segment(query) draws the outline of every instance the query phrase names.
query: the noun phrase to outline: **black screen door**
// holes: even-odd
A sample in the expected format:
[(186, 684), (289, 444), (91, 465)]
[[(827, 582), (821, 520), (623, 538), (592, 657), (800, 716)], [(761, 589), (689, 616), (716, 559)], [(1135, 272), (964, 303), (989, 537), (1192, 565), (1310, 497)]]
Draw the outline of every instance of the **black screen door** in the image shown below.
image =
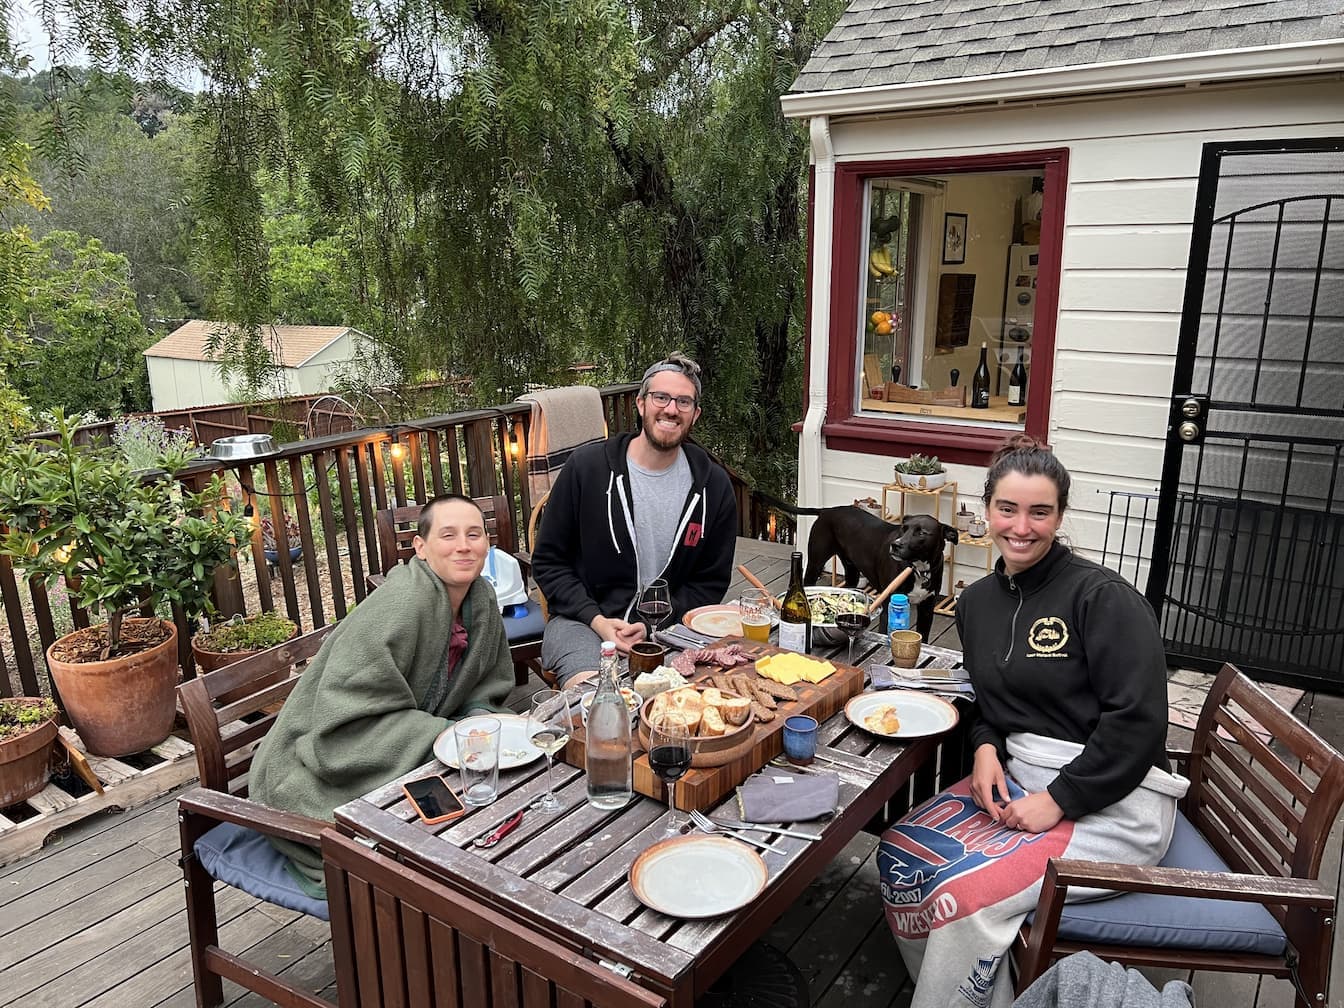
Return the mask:
[(1229, 660), (1256, 677), (1334, 692), (1344, 691), (1344, 366), (1344, 138), (1323, 140), (1205, 145), (1201, 171), (1147, 597), (1159, 613), (1170, 661), (1210, 670)]

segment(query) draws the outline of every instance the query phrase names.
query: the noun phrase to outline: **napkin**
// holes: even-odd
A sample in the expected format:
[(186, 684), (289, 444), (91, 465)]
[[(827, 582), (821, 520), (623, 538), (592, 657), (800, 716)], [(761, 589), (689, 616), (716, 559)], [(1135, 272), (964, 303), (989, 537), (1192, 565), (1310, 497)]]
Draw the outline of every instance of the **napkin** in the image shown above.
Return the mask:
[(834, 813), (838, 802), (839, 780), (837, 773), (829, 771), (793, 773), (785, 769), (767, 768), (747, 779), (737, 790), (738, 809), (743, 822), (795, 822), (815, 819)]
[(693, 650), (703, 648), (717, 644), (718, 638), (708, 636), (692, 630), (687, 627), (678, 624), (663, 630), (658, 631), (655, 635), (655, 639), (679, 650)]

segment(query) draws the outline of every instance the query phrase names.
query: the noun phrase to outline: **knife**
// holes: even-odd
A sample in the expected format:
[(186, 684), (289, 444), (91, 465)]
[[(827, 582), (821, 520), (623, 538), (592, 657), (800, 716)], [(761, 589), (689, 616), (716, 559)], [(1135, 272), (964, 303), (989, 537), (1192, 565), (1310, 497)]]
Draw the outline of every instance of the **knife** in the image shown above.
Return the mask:
[(711, 818), (710, 821), (722, 827), (746, 831), (754, 831), (772, 833), (790, 837), (812, 841), (817, 841), (821, 839), (821, 835), (800, 831), (791, 830), (758, 823), (735, 823)]

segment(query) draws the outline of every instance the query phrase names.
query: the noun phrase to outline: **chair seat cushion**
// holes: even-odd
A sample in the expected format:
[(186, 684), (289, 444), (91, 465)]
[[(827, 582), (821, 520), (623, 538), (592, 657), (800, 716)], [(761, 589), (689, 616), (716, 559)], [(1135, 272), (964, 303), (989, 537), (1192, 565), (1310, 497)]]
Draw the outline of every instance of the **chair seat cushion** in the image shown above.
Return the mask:
[(194, 850), (203, 867), (214, 878), (267, 902), (325, 920), (330, 920), (327, 901), (314, 899), (303, 892), (287, 868), (287, 860), (261, 833), (230, 823), (225, 823), (212, 828), (195, 843)]
[(534, 600), (529, 599), (525, 605), (509, 606), (503, 620), (507, 639), (511, 644), (540, 639), (544, 629), (545, 622), (539, 604)]
[[(1090, 944), (1128, 945), (1280, 956), (1286, 951), (1286, 938), (1276, 919), (1261, 904), (1188, 897), (1180, 897), (1126, 892), (1114, 897), (1064, 906), (1058, 933), (1061, 940)], [(1228, 866), (1183, 815), (1178, 812), (1172, 842), (1160, 866), (1220, 872), (1228, 872)]]

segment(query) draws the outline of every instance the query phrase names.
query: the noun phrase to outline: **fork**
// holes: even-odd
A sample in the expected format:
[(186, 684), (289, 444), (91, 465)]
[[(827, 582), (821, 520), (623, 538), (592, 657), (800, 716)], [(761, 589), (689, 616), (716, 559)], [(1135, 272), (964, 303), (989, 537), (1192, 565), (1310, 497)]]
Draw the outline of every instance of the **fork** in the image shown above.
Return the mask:
[(744, 835), (740, 831), (714, 822), (696, 810), (692, 810), (689, 815), (693, 825), (707, 833), (722, 833), (768, 852), (778, 852), (778, 848), (774, 845), (755, 840)]

